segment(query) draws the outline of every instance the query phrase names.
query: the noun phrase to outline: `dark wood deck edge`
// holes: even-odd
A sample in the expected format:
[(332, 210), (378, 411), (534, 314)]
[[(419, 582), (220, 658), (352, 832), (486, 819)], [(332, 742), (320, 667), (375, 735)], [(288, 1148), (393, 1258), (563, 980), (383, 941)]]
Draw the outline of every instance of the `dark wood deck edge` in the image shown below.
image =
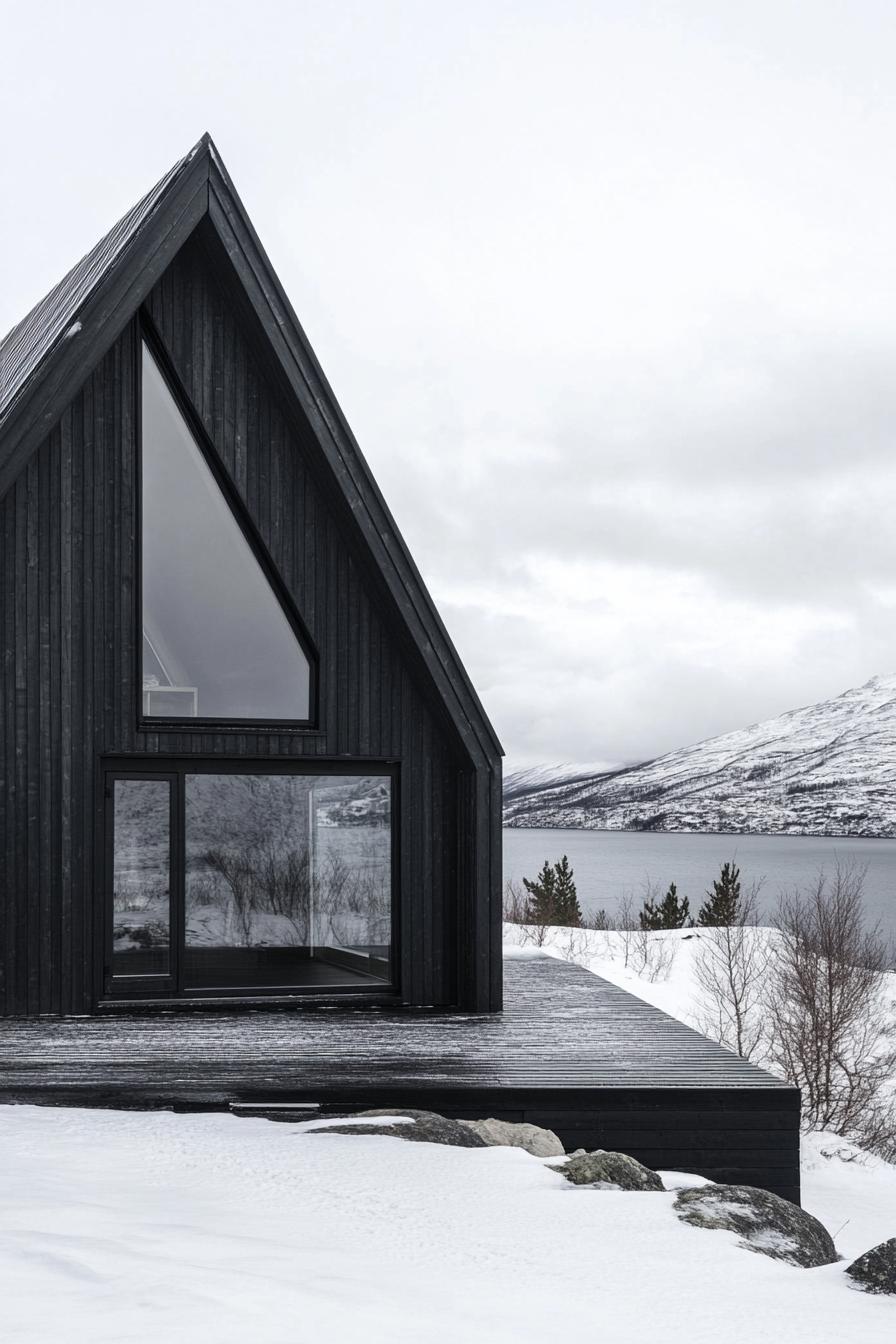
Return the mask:
[(507, 963), (507, 1009), (503, 1015), (359, 1010), (177, 1014), (7, 1022), (0, 1024), (0, 1103), (190, 1111), (226, 1110), (233, 1102), (315, 1103), (324, 1114), (384, 1106), (425, 1108), (459, 1118), (493, 1117), (552, 1128), (568, 1150), (603, 1148), (628, 1152), (651, 1167), (693, 1171), (715, 1180), (757, 1185), (799, 1201), (799, 1091), (750, 1065), (624, 991), (561, 961), (535, 961)]

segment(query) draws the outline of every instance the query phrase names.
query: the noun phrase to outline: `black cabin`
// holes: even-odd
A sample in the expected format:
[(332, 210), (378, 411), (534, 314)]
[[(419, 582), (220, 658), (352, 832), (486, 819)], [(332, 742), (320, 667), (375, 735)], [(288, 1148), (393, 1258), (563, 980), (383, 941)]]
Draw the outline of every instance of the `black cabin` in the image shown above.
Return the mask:
[(3, 341), (0, 355), (0, 1012), (8, 1016), (66, 1015), (195, 1001), (341, 1001), (495, 1011), (501, 1007), (500, 886), (500, 745), (212, 142), (206, 135)]
[(0, 344), (0, 1008), (0, 1102), (214, 1108), (280, 1116), (405, 1105), (551, 1126), (567, 1147), (619, 1148), (647, 1162), (799, 1196), (799, 1092), (621, 990), (562, 960), (508, 960), (503, 969), (506, 1006), (501, 1014), (501, 748), (210, 139), (206, 136)]

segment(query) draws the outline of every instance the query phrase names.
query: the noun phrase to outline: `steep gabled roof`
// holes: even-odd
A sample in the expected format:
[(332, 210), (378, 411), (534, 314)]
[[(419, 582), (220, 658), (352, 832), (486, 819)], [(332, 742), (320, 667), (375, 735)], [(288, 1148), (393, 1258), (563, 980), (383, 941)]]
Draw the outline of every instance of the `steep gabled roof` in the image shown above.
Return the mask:
[(0, 343), (0, 498), (132, 317), (184, 242), (204, 217), (213, 226), (286, 379), (316, 437), (336, 485), (346, 497), (370, 557), (382, 575), (398, 615), (420, 653), (447, 712), (475, 762), (490, 764), (502, 749), (436, 609), (210, 137), (205, 135)]
[(63, 278), (0, 342), (0, 426), (16, 398), (43, 360), (51, 355), (57, 343), (62, 340), (75, 322), (79, 311), (120, 255), (137, 236), (141, 228), (182, 168), (201, 148), (201, 142), (187, 156), (172, 167), (163, 177)]
[(0, 498), (4, 494), (28, 458), (31, 450), (46, 436), (86, 378), (120, 334), (180, 246), (208, 211), (210, 140), (206, 135), (64, 278), (0, 343)]

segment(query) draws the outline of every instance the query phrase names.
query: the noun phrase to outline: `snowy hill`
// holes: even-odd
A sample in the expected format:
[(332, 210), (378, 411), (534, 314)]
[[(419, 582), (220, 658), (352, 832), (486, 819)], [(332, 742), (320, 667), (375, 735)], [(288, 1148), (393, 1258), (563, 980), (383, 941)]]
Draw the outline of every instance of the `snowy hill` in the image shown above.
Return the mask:
[(507, 777), (504, 795), (505, 826), (791, 834), (846, 835), (889, 837), (896, 835), (896, 676), (880, 676), (837, 697), (636, 765), (601, 773), (572, 768), (525, 772)]

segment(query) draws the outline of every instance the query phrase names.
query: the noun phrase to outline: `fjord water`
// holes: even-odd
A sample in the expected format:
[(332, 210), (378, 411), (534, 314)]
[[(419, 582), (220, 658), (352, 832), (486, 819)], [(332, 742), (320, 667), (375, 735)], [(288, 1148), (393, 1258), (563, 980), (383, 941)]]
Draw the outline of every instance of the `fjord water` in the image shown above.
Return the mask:
[(566, 853), (574, 870), (580, 903), (585, 913), (603, 906), (611, 915), (627, 893), (640, 905), (647, 880), (661, 885), (664, 892), (672, 880), (682, 895), (688, 895), (694, 913), (722, 862), (733, 858), (740, 868), (744, 885), (763, 878), (760, 902), (765, 911), (773, 909), (780, 890), (811, 882), (821, 869), (831, 872), (836, 861), (853, 861), (867, 869), (864, 890), (865, 909), (871, 921), (879, 920), (888, 936), (896, 938), (896, 840), (816, 837), (505, 828), (503, 832), (504, 879), (534, 876), (547, 858), (552, 863)]

